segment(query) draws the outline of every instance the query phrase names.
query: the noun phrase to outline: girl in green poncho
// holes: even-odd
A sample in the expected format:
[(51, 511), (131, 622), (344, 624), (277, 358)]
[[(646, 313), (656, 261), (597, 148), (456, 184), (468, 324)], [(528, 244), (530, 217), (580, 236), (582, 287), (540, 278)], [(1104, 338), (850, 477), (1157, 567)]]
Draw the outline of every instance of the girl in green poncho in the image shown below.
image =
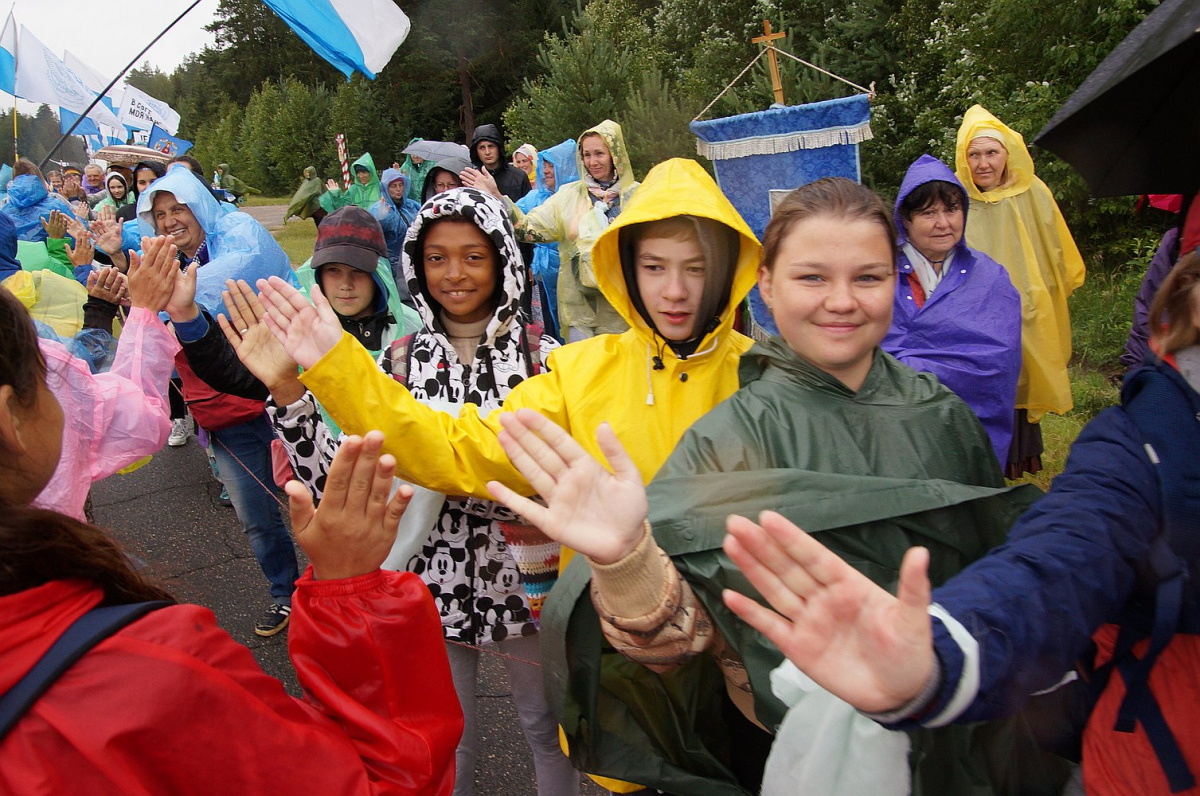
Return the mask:
[(116, 211), (135, 201), (135, 197), (130, 194), (127, 181), (124, 176), (117, 172), (111, 172), (108, 176), (106, 182), (107, 196), (96, 204), (97, 211), (104, 206), (113, 207)]
[[(602, 424), (596, 436), (611, 473), (552, 422), (529, 409), (502, 418), (504, 450), (548, 505), (542, 506), (493, 481), (492, 494), (562, 544), (581, 553), (565, 571), (542, 612), (547, 682), (564, 704), (560, 715), (577, 767), (677, 793), (758, 794), (775, 730), (794, 709), (809, 732), (824, 725), (848, 728), (830, 748), (780, 749), (782, 755), (809, 753), (805, 773), (793, 786), (820, 793), (1058, 793), (1061, 772), (1031, 749), (1025, 730), (1004, 725), (924, 730), (911, 735), (864, 732), (853, 711), (802, 693), (786, 704), (772, 691), (770, 675), (784, 657), (724, 606), (719, 595), (727, 587), (756, 596), (722, 550), (726, 515), (774, 509), (812, 530), (875, 581), (891, 585), (909, 545), (930, 546), (943, 580), (1003, 540), (1008, 521), (1017, 516), (998, 489), (1004, 484), (984, 429), (967, 406), (932, 377), (902, 365), (879, 348), (891, 322), (896, 234), (890, 214), (875, 194), (847, 180), (823, 179), (795, 191), (778, 207), (766, 233), (758, 285), (778, 324), (781, 335), (742, 355), (739, 391), (691, 426), (647, 490), (611, 429)], [(680, 302), (686, 301), (685, 275), (696, 263), (638, 262), (636, 268), (678, 279)], [(605, 642), (621, 655), (602, 655)]]
[(326, 186), (328, 190), (320, 196), (320, 206), (329, 213), (346, 206), (355, 205), (367, 211), (382, 197), (381, 185), (371, 153), (365, 153), (352, 164), (353, 181), (345, 192), (333, 179), (327, 181)]

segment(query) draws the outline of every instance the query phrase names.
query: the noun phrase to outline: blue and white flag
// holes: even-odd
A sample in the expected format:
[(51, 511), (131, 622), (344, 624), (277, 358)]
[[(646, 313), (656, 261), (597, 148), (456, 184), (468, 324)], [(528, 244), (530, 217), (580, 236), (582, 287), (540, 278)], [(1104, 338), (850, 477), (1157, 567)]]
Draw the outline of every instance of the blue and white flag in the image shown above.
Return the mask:
[(156, 125), (153, 125), (149, 135), (148, 147), (171, 157), (182, 155), (194, 145), (191, 141), (175, 137)]
[(317, 53), (349, 78), (355, 70), (361, 72), (371, 79), (385, 66), (408, 35), (410, 28), (409, 19), (392, 0), (263, 0), (266, 4), (296, 32)]
[[(15, 81), (16, 95), (32, 101), (66, 108), (77, 113), (85, 112), (97, 97), (97, 92), (92, 90), (47, 47), (22, 25), (17, 40), (17, 51)], [(103, 103), (97, 103), (86, 115), (91, 118), (114, 127), (118, 125), (116, 117)]]
[[(100, 125), (91, 118), (81, 118), (79, 114), (60, 106), (59, 111), (60, 125), (60, 134), (65, 135), (69, 132), (74, 135), (87, 136), (101, 136)], [(77, 125), (75, 120), (79, 120)]]
[(157, 99), (134, 87), (128, 85), (124, 91), (118, 115), (122, 124), (133, 129), (148, 131), (156, 124), (166, 131), (172, 134), (177, 131), (181, 116), (164, 101)]
[(10, 94), (15, 94), (15, 59), (17, 48), (17, 38), (16, 23), (11, 10), (0, 33), (0, 89)]

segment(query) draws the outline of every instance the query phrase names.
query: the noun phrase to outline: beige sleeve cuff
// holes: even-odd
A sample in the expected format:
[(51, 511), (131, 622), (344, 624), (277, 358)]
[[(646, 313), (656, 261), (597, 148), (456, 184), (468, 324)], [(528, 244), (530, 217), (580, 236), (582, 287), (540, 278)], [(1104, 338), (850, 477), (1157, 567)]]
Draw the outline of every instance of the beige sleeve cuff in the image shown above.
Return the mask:
[(657, 611), (666, 601), (666, 592), (674, 585), (667, 568), (673, 565), (654, 540), (648, 520), (644, 524), (644, 535), (635, 549), (626, 557), (611, 564), (600, 564), (589, 559), (593, 575), (593, 595), (602, 601), (604, 610), (614, 618), (635, 619), (645, 617)]

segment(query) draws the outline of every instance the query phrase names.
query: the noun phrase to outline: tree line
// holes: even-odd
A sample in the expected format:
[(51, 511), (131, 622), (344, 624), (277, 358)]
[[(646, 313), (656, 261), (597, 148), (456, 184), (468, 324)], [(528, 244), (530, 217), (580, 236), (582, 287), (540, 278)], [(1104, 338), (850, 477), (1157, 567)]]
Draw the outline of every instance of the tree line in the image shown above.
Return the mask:
[[(875, 139), (862, 146), (864, 181), (886, 194), (895, 190), (908, 164), (924, 151), (953, 162), (955, 132), (964, 110), (978, 102), (1030, 139), (1095, 66), (1157, 4), (1156, 0), (869, 0), (595, 0), (398, 0), (412, 21), (412, 34), (376, 80), (346, 79), (322, 61), (258, 0), (221, 0), (213, 25), (217, 44), (192, 57), (169, 76), (147, 68), (130, 75), (130, 83), (170, 102), (184, 117), (180, 131), (206, 165), (227, 162), (244, 179), (273, 194), (290, 192), (308, 164), (330, 177), (338, 173), (334, 134), (346, 134), (352, 158), (369, 148), (378, 164), (390, 164), (413, 136), (465, 142), (476, 123), (502, 122), (511, 148), (525, 141), (549, 147), (606, 117), (623, 123), (637, 174), (668, 156), (695, 157), (695, 144), (687, 125), (756, 55), (764, 18), (787, 35), (780, 47), (862, 86), (876, 86), (871, 115)], [(1119, 246), (1137, 226), (1130, 199), (1091, 201), (1082, 180), (1063, 162), (1035, 148), (1038, 172), (1050, 185), (1093, 261), (1120, 256)], [(845, 96), (855, 89), (787, 59), (780, 60), (786, 100), (798, 103)], [(707, 113), (708, 118), (764, 109), (772, 99), (764, 58)]]

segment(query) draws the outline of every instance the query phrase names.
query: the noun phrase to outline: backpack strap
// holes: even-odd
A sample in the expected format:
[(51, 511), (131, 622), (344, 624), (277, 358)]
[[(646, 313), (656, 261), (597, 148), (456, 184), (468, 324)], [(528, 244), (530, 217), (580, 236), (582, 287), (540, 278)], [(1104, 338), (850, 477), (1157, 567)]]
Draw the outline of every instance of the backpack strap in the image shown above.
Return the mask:
[(414, 334), (409, 334), (392, 342), (389, 349), (390, 374), (395, 381), (407, 388), (408, 383), (409, 355)]
[(30, 671), (0, 698), (0, 739), (4, 738), (36, 701), (63, 674), (90, 649), (122, 628), (148, 613), (171, 604), (162, 600), (94, 608), (76, 620), (55, 642)]
[(529, 376), (537, 375), (544, 371), (541, 353), (541, 342), (544, 332), (544, 328), (540, 323), (530, 322), (523, 325), (523, 331), (527, 357), (529, 363), (528, 372)]
[[(1145, 450), (1155, 468), (1162, 502), (1163, 532), (1153, 541), (1147, 563), (1154, 595), (1153, 617), (1148, 628), (1133, 615), (1122, 623), (1111, 664), (1119, 671), (1126, 687), (1114, 730), (1133, 733), (1140, 722), (1174, 793), (1194, 787), (1196, 781), (1150, 687), (1150, 672), (1161, 652), (1178, 632), (1196, 632), (1195, 622), (1198, 611), (1196, 586), (1190, 570), (1200, 561), (1200, 456), (1200, 398), (1169, 365), (1146, 366), (1131, 376), (1122, 390), (1123, 409), (1146, 441)], [(1140, 660), (1133, 651), (1134, 644), (1148, 636), (1150, 644)]]

